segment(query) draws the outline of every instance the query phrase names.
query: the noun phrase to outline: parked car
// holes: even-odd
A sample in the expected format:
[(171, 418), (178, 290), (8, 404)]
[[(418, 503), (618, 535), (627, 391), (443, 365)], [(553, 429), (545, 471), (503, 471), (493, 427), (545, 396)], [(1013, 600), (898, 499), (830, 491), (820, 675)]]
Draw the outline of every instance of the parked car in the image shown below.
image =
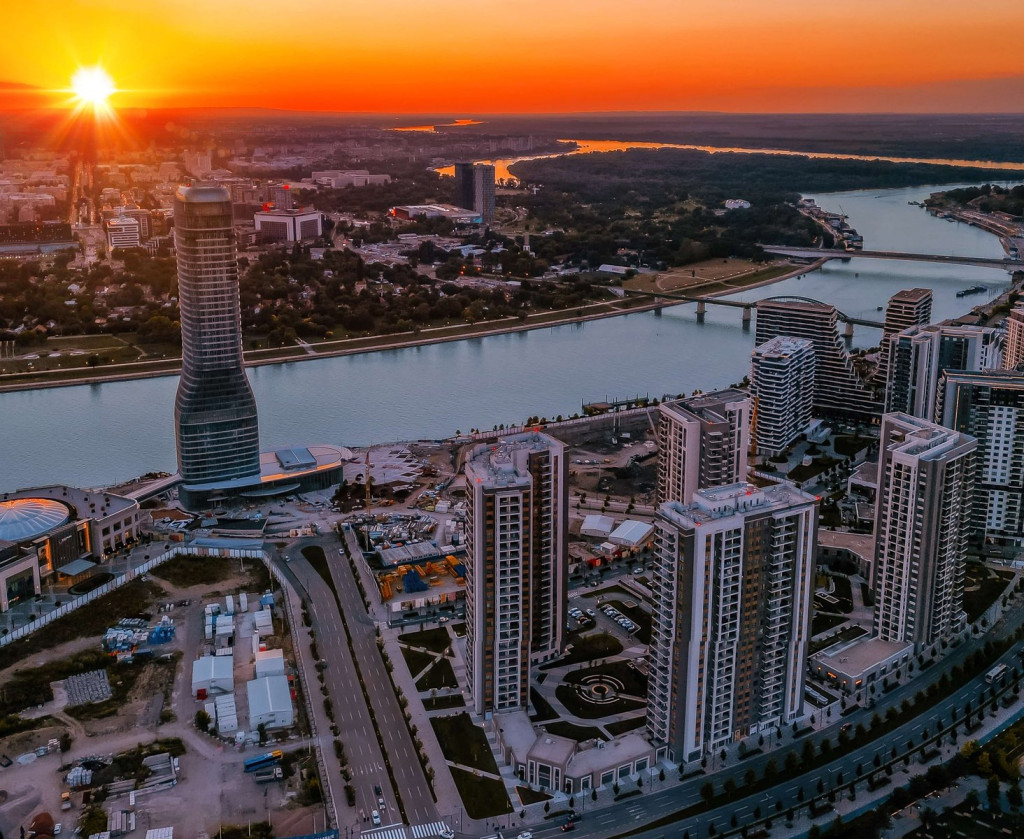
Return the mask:
[(372, 822), (374, 826), (381, 826), (381, 819), (380, 814), (377, 810), (373, 810), (371, 816)]

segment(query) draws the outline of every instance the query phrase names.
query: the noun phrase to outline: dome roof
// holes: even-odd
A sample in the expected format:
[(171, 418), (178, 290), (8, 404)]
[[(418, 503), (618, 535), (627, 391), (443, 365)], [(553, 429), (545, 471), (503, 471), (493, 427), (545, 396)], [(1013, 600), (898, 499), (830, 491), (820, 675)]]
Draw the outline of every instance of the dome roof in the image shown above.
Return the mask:
[(43, 498), (19, 498), (0, 502), (0, 540), (12, 542), (20, 542), (39, 536), (69, 520), (70, 516), (69, 508), (60, 502)]

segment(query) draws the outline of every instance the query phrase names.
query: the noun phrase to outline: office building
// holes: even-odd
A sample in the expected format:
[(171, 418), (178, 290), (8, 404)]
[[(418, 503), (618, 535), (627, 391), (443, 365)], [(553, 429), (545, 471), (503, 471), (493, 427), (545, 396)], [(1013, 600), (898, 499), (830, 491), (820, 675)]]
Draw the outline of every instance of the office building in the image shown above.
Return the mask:
[(563, 444), (545, 434), (528, 432), (501, 439), (498, 443), (475, 446), (468, 455), (464, 469), (468, 487), (466, 586), (467, 664), (470, 693), (476, 712), (484, 715), (527, 707), (531, 664), (558, 656), (562, 650), (566, 611), (567, 577), (568, 473)]
[(1021, 365), (1024, 364), (1024, 303), (1018, 303), (1012, 310), (1006, 320), (1006, 334), (1003, 361), (1003, 368), (1009, 370), (1021, 369)]
[(275, 209), (257, 211), (253, 216), (257, 238), (263, 241), (290, 242), (312, 241), (322, 236), (322, 214), (317, 210)]
[(455, 204), (459, 207), (472, 210), (481, 217), (482, 223), (487, 224), (493, 222), (495, 207), (495, 166), (488, 164), (455, 163)]
[(944, 426), (977, 439), (976, 474), (971, 526), (973, 539), (978, 546), (1017, 547), (1024, 545), (1024, 372), (1008, 371), (950, 372), (943, 378), (940, 422)]
[(730, 484), (745, 480), (747, 476), (750, 416), (750, 398), (747, 393), (733, 388), (664, 403), (659, 406), (658, 421), (659, 462), (657, 496), (659, 503), (673, 501), (689, 504), (698, 489)]
[(140, 225), (137, 219), (124, 216), (119, 216), (106, 221), (106, 229), (108, 246), (111, 250), (119, 248), (136, 248), (141, 246)]
[(838, 313), (833, 305), (809, 301), (768, 299), (757, 302), (755, 345), (759, 346), (776, 337), (805, 338), (813, 344), (815, 357), (814, 408), (816, 412), (863, 421), (875, 421), (881, 413), (882, 406), (858, 376), (837, 329)]
[(954, 370), (983, 370), (999, 368), (1002, 364), (1001, 333), (992, 328), (951, 324), (937, 324), (907, 328), (887, 338), (888, 360), (885, 400), (886, 412), (903, 412), (922, 418), (936, 421), (936, 399), (940, 378), (944, 372)]
[(259, 434), (256, 403), (243, 366), (238, 278), (230, 198), (226, 188), (211, 186), (181, 186), (175, 193), (174, 226), (182, 336), (182, 370), (175, 402), (176, 437), (179, 470), (186, 490), (191, 486), (238, 480), (260, 474)]
[(879, 365), (875, 377), (882, 382), (887, 381), (890, 340), (896, 334), (910, 327), (927, 325), (931, 322), (932, 300), (932, 293), (931, 289), (916, 288), (902, 290), (891, 297), (887, 305), (879, 356)]
[(753, 431), (756, 450), (759, 454), (774, 455), (785, 451), (810, 424), (813, 404), (815, 363), (813, 344), (805, 338), (777, 337), (757, 347), (752, 353), (751, 372), (751, 395), (754, 400), (756, 419)]
[(875, 634), (884, 641), (913, 643), (917, 651), (960, 631), (965, 622), (962, 608), (964, 569), (971, 512), (977, 442), (973, 438), (928, 421), (901, 413), (890, 413), (882, 417), (875, 523), (876, 538), (872, 582), (876, 603), (874, 621)]
[(802, 716), (806, 658), (809, 639), (817, 531), (816, 499), (784, 484), (760, 489), (744, 483), (697, 491), (690, 506), (674, 502), (662, 504), (656, 517), (655, 572), (652, 576), (653, 610), (649, 665), (647, 729), (660, 757), (689, 762), (711, 754), (743, 738), (793, 722)]

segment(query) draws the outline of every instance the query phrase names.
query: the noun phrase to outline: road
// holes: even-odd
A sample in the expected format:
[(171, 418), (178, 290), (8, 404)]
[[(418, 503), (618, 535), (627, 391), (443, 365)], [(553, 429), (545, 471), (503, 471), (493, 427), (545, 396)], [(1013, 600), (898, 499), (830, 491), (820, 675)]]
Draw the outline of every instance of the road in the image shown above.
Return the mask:
[[(308, 594), (307, 601), (320, 654), (327, 663), (325, 675), (342, 741), (353, 773), (352, 785), (356, 788), (357, 812), (367, 819), (371, 810), (377, 809), (374, 785), (381, 786), (386, 806), (381, 815), (385, 824), (401, 820), (396, 794), (390, 783), (384, 760), (389, 759), (410, 824), (429, 823), (438, 819), (436, 807), (376, 643), (376, 626), (366, 613), (347, 560), (339, 554), (340, 544), (336, 536), (330, 535), (301, 540), (290, 546), (284, 556), (290, 561), (280, 567)], [(321, 547), (325, 552), (367, 691), (375, 713), (386, 755), (381, 752), (350, 651), (344, 625), (329, 587), (301, 553), (301, 549), (313, 545)], [(345, 825), (345, 814), (352, 812), (343, 800), (337, 803), (340, 821)], [(348, 822), (363, 829), (370, 824), (357, 815)]]
[(918, 261), (1000, 268), (1004, 268), (1011, 271), (1018, 270), (1024, 266), (1020, 260), (1008, 258), (1003, 259), (966, 256), (922, 254), (914, 253), (860, 250), (851, 251), (832, 249), (805, 248), (770, 245), (760, 245), (764, 252), (794, 257), (815, 258), (826, 256), (838, 258), (867, 258)]

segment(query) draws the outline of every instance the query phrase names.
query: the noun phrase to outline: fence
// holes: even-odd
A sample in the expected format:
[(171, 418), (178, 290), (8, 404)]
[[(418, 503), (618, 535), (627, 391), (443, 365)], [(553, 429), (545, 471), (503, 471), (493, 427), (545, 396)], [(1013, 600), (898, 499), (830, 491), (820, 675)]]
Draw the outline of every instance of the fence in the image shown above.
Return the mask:
[(262, 550), (254, 549), (220, 549), (201, 547), (191, 547), (179, 545), (169, 549), (139, 566), (111, 580), (99, 587), (66, 603), (46, 614), (0, 638), (0, 648), (21, 639), (124, 585), (139, 576), (175, 557), (185, 555), (220, 556), (236, 558), (249, 558), (265, 560), (265, 556)]

